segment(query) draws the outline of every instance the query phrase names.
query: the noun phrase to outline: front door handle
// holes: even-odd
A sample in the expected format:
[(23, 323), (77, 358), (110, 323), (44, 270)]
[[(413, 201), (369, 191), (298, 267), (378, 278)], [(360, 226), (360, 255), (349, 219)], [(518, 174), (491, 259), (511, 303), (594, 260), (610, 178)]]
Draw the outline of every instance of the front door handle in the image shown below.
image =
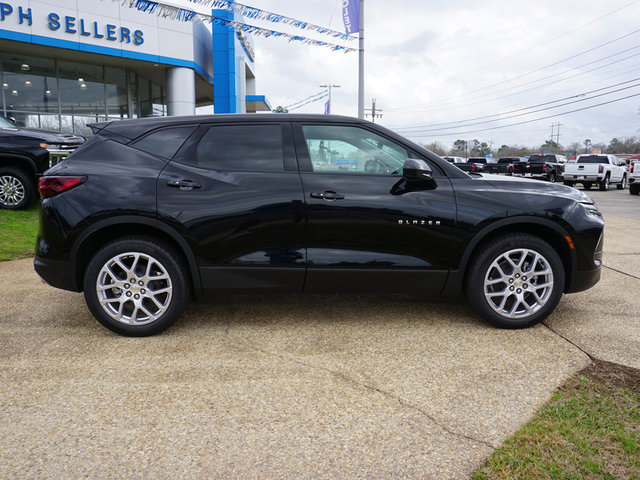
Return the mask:
[(200, 185), (196, 183), (191, 180), (185, 179), (182, 180), (173, 181), (169, 181), (168, 180), (167, 185), (173, 187), (177, 187), (181, 189), (179, 190), (191, 190), (196, 189), (201, 187)]
[(322, 192), (314, 192), (310, 193), (310, 197), (313, 198), (323, 199), (327, 201), (331, 201), (340, 200), (345, 198), (344, 195), (336, 193), (337, 192), (331, 191), (326, 191)]

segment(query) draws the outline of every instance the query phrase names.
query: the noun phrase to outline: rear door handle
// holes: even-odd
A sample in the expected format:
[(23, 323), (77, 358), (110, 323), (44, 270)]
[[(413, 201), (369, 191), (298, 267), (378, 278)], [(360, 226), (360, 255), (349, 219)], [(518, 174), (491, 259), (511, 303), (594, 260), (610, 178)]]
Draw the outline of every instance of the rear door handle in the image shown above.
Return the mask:
[(185, 179), (181, 180), (173, 181), (168, 181), (167, 184), (168, 186), (180, 188), (180, 190), (191, 190), (196, 189), (201, 187), (200, 185), (196, 183), (191, 180)]
[(310, 197), (313, 198), (323, 199), (327, 201), (331, 201), (340, 200), (345, 198), (344, 195), (331, 191), (326, 191), (322, 192), (314, 192), (310, 193)]

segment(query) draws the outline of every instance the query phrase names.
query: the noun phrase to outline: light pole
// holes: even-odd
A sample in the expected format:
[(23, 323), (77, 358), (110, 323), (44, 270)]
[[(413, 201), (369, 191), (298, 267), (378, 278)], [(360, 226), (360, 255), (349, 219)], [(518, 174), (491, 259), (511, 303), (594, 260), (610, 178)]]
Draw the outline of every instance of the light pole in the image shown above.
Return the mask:
[(364, 0), (359, 0), (359, 75), (358, 98), (358, 116), (361, 120), (365, 118), (364, 109)]
[(329, 114), (331, 113), (331, 108), (332, 88), (338, 88), (341, 86), (339, 85), (330, 84), (326, 84), (324, 85), (320, 85), (321, 88), (327, 88), (328, 90), (328, 106), (329, 106), (326, 113)]

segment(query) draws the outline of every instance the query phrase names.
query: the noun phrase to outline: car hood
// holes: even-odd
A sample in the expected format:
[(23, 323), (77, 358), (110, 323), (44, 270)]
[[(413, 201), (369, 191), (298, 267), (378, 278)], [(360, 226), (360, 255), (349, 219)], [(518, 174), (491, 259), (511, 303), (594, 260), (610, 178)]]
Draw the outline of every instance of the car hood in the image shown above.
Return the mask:
[(80, 144), (85, 141), (84, 137), (74, 135), (42, 130), (11, 127), (6, 127), (4, 128), (0, 128), (0, 136), (7, 136), (32, 138), (43, 142), (55, 144)]
[(529, 193), (546, 195), (570, 199), (582, 203), (588, 203), (593, 204), (591, 197), (582, 191), (569, 186), (537, 180), (518, 177), (487, 174), (477, 174), (473, 177), (481, 179), (490, 185), (503, 191), (508, 191), (518, 193)]

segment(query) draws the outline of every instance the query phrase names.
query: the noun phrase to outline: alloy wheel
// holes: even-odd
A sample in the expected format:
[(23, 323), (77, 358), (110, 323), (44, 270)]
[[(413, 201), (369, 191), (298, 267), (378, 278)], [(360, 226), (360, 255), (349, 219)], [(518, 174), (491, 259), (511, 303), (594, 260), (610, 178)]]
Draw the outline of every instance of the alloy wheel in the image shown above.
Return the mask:
[(26, 194), (25, 187), (19, 179), (10, 175), (5, 175), (0, 177), (0, 204), (4, 206), (13, 207), (19, 205), (24, 199)]
[(103, 310), (113, 319), (123, 324), (136, 326), (149, 324), (159, 319), (170, 306), (173, 292), (172, 282), (166, 268), (157, 260), (149, 255), (137, 252), (126, 252), (113, 257), (106, 262), (98, 274), (96, 282), (96, 290), (99, 302)]
[(496, 258), (487, 270), (484, 281), (484, 295), (487, 302), (494, 311), (503, 317), (511, 319), (521, 319), (529, 317), (539, 311), (550, 299), (554, 285), (553, 271), (548, 260), (539, 253), (531, 249), (520, 248), (507, 251)]

